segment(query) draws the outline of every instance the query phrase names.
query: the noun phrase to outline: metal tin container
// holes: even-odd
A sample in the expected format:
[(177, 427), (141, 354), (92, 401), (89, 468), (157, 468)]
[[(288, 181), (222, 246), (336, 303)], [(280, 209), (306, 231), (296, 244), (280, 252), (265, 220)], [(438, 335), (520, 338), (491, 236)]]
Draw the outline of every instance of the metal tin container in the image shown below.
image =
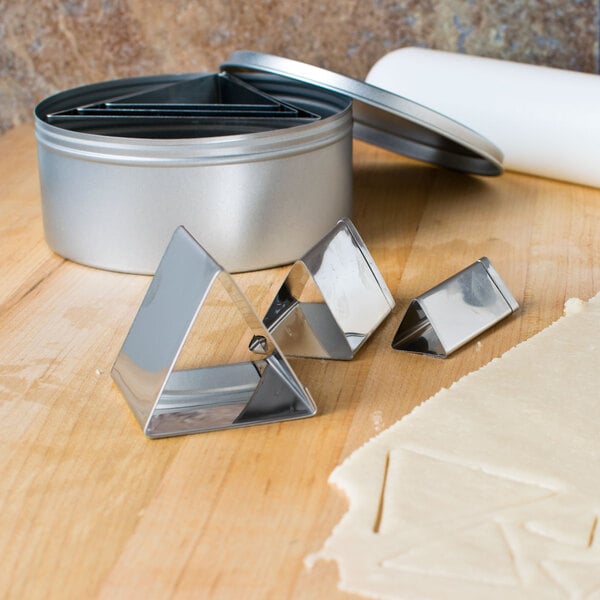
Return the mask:
[(181, 74), (118, 80), (67, 90), (44, 100), (34, 109), (45, 234), (51, 248), (65, 257), (90, 266), (135, 273), (153, 273), (175, 228), (182, 225), (230, 272), (259, 269), (289, 263), (299, 258), (343, 218), (350, 216), (352, 207), (352, 135), (407, 155), (458, 170), (487, 175), (500, 174), (502, 156), (498, 149), (469, 129), (425, 107), (365, 83), (287, 59), (251, 52), (234, 53), (218, 74)]
[[(320, 92), (312, 99), (304, 87), (287, 81), (286, 95), (319, 115), (319, 120), (290, 127), (229, 135), (172, 139), (107, 135), (72, 130), (49, 123), (46, 115), (93, 103), (191, 79), (190, 75), (171, 75), (113, 81), (69, 90), (46, 99), (35, 108), (44, 228), (47, 242), (54, 251), (77, 262), (106, 269), (136, 273), (153, 273), (176, 226), (184, 225), (227, 270), (234, 272), (269, 267), (294, 261), (329, 231), (342, 216), (350, 216), (352, 203), (352, 127), (351, 100)], [(282, 82), (276, 77), (262, 77), (263, 89)]]

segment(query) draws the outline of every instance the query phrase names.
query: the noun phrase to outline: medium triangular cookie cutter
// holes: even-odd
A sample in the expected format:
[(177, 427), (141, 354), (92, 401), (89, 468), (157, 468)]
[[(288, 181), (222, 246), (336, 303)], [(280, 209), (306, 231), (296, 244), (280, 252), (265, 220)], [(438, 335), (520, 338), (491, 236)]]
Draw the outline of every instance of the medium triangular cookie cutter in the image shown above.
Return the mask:
[(330, 359), (351, 359), (394, 307), (394, 300), (383, 278), (360, 235), (349, 219), (342, 219), (327, 235), (294, 264), (263, 319), (272, 336), (286, 355)]
[[(216, 263), (183, 227), (179, 227), (173, 235), (112, 369), (112, 376), (147, 436), (156, 438), (307, 417), (316, 414), (316, 406), (307, 389), (302, 385), (268, 331), (230, 275)], [(194, 327), (204, 312), (207, 316), (200, 322), (213, 332), (205, 346), (197, 343), (204, 332), (201, 326), (192, 346), (203, 366), (199, 368), (177, 368), (183, 358), (191, 359), (182, 352), (191, 337), (196, 334)], [(230, 321), (235, 318), (242, 324), (246, 337), (231, 340)], [(225, 364), (212, 354), (225, 346), (229, 359)]]

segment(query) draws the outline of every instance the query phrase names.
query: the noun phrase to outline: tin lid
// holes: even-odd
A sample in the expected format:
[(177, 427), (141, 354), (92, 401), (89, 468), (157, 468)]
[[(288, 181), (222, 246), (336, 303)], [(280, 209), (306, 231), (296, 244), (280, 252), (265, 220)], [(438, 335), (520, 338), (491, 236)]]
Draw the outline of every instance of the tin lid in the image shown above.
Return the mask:
[(220, 68), (229, 72), (251, 70), (282, 76), (339, 94), (353, 100), (354, 137), (407, 156), (460, 171), (483, 175), (498, 175), (502, 173), (502, 152), (488, 140), (469, 128), (435, 111), (408, 99), (361, 81), (294, 60), (266, 54), (248, 51), (235, 51)]

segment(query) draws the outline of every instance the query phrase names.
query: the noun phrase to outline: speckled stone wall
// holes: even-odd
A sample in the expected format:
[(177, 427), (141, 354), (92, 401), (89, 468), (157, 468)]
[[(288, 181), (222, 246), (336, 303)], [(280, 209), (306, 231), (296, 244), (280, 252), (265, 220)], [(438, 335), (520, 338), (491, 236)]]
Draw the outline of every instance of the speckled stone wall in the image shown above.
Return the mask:
[(233, 49), (245, 49), (274, 53), (316, 64), (363, 79), (376, 60), (392, 49), (413, 45), (598, 73), (599, 0), (413, 0), (344, 0), (315, 2), (308, 0), (254, 1), (218, 0), (199, 1), (163, 0), (0, 0), (0, 132), (30, 119), (34, 103), (56, 91), (91, 82), (136, 75), (167, 72), (214, 71)]

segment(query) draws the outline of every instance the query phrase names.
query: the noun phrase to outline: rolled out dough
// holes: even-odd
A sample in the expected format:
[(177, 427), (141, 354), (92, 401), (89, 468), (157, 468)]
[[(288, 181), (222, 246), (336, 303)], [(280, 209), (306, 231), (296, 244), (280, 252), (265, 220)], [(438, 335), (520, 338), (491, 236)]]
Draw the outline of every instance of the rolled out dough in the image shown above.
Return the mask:
[(566, 306), (566, 315), (540, 333), (430, 398), (406, 417), (356, 451), (332, 473), (330, 480), (348, 495), (349, 509), (320, 551), (307, 559), (308, 565), (320, 558), (338, 561), (341, 589), (374, 598), (426, 599), (518, 599), (585, 598), (600, 600), (600, 331), (600, 293), (587, 303), (571, 299)]

